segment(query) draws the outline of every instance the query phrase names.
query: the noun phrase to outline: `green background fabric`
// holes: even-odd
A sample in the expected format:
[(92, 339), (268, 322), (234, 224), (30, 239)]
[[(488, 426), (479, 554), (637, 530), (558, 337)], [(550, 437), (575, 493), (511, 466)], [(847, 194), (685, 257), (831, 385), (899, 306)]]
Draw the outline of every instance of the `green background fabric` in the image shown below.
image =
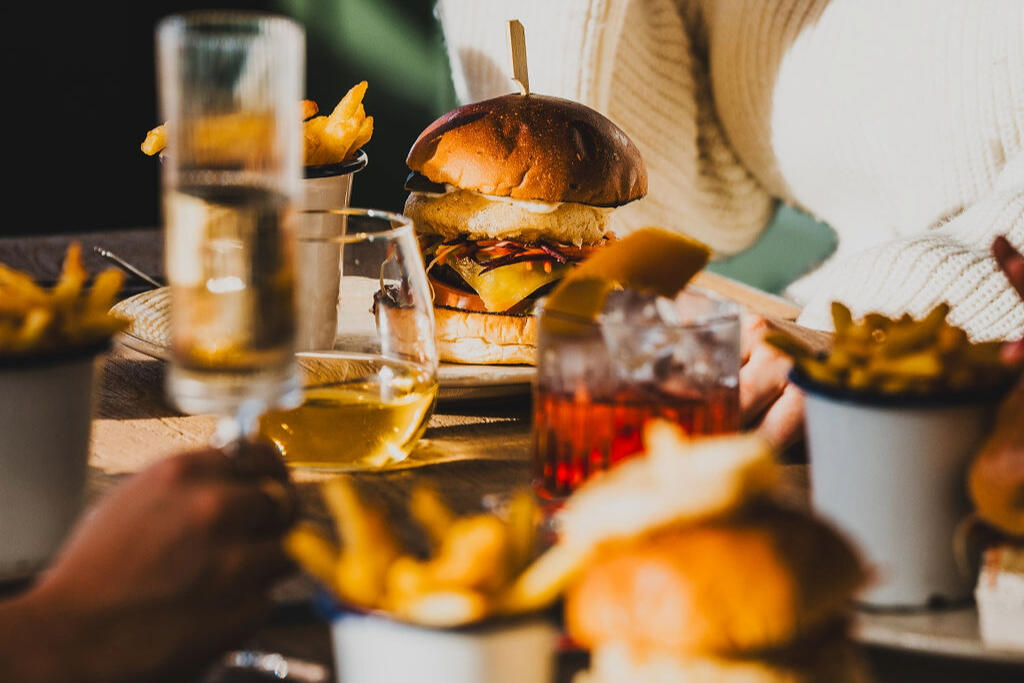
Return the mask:
[(835, 233), (830, 227), (798, 209), (785, 205), (780, 205), (768, 227), (757, 242), (748, 249), (733, 256), (712, 262), (707, 269), (732, 278), (765, 291), (780, 294), (788, 284), (821, 262), (834, 251), (837, 244)]

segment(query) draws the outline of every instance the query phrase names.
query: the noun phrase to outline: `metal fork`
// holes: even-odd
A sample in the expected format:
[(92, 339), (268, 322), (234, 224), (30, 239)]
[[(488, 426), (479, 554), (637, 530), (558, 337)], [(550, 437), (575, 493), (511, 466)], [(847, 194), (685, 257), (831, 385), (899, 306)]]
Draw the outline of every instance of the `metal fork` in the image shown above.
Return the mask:
[(122, 269), (149, 284), (155, 288), (159, 288), (165, 286), (161, 282), (147, 274), (138, 268), (112, 252), (100, 246), (94, 246), (93, 250), (102, 257), (110, 261)]

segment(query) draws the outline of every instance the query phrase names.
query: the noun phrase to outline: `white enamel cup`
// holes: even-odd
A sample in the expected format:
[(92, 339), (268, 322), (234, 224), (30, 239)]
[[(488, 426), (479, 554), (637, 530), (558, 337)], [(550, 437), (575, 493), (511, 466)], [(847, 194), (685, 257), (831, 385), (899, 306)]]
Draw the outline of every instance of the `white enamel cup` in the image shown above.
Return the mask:
[(973, 579), (961, 570), (953, 546), (956, 527), (970, 511), (965, 482), (966, 468), (991, 426), (1000, 397), (999, 393), (921, 397), (889, 397), (881, 395), (856, 395), (824, 387), (793, 373), (790, 378), (805, 391), (805, 414), (812, 504), (816, 511), (846, 533), (859, 548), (873, 574), (873, 581), (857, 598), (862, 605), (878, 608), (917, 608), (940, 604), (955, 604), (971, 599)]
[(419, 683), (552, 683), (555, 679), (556, 658), (559, 636), (557, 628), (542, 614), (454, 628), (432, 628), (398, 621), (379, 614), (347, 611), (330, 602), (325, 616), (329, 619), (337, 683), (393, 683), (397, 681), (415, 681)]
[(7, 357), (0, 362), (0, 582), (28, 579), (47, 565), (57, 551), (82, 510), (84, 502), (97, 358), (100, 348), (95, 347), (65, 354), (16, 359)]

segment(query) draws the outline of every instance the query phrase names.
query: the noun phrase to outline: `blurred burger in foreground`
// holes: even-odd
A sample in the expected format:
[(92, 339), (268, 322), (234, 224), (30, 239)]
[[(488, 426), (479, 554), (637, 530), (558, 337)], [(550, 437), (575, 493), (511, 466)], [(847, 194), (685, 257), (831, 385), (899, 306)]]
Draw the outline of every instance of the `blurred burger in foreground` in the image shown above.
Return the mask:
[(438, 118), (421, 133), (406, 156), (411, 172), (405, 186), (410, 192), (403, 212), (415, 222), (434, 295), (437, 343), (441, 360), (464, 363), (533, 364), (535, 352), (533, 304), (575, 265), (611, 240), (607, 221), (614, 208), (643, 197), (647, 191), (647, 172), (638, 149), (621, 129), (597, 111), (573, 101), (534, 94), (511, 94), (461, 106)]
[[(969, 529), (971, 555), (980, 555), (980, 564), (975, 591), (981, 637), (990, 646), (1024, 651), (1024, 383), (1018, 383), (1002, 402), (993, 429), (971, 461), (967, 473), (968, 491), (975, 510)], [(963, 558), (971, 565), (979, 563), (973, 557)]]
[(571, 588), (566, 597), (566, 619), (570, 637), (591, 651), (591, 668), (576, 683), (609, 683), (614, 681), (839, 682), (868, 680), (846, 633), (850, 599), (863, 577), (856, 556), (831, 530), (810, 516), (778, 506), (760, 505), (726, 518), (668, 528), (639, 539), (607, 545)]
[[(574, 492), (556, 516), (559, 539), (547, 552), (547, 566), (559, 566), (567, 577), (564, 593), (564, 613), (567, 636), (590, 653), (590, 665), (573, 683), (651, 682), (842, 683), (872, 680), (848, 633), (852, 603), (868, 576), (859, 554), (838, 531), (803, 507), (784, 502), (772, 449), (759, 437), (750, 433), (690, 439), (670, 421), (649, 421), (644, 430), (645, 453), (593, 479)], [(533, 567), (544, 568), (544, 555)]]

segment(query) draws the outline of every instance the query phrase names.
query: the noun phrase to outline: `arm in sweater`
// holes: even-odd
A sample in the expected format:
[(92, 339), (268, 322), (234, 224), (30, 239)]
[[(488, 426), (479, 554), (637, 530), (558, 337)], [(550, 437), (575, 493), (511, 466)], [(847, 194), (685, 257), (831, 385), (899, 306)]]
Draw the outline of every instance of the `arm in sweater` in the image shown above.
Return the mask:
[(939, 303), (946, 301), (951, 305), (950, 322), (963, 328), (976, 340), (1024, 338), (1024, 305), (996, 263), (990, 249), (996, 236), (1004, 234), (1017, 249), (1024, 245), (1024, 154), (1019, 154), (1006, 164), (992, 190), (954, 218), (923, 234), (902, 238), (840, 258), (793, 285), (795, 298), (802, 299), (801, 293), (809, 293), (799, 322), (814, 328), (830, 329), (829, 305), (832, 300), (843, 301), (857, 317), (873, 310), (894, 316), (907, 312), (918, 318)]
[(644, 157), (649, 173), (649, 195), (614, 212), (611, 229), (622, 234), (649, 224), (682, 231), (710, 245), (717, 255), (734, 254), (753, 243), (771, 218), (775, 201), (742, 165), (726, 141), (714, 112), (706, 68), (699, 50), (701, 23), (684, 15), (675, 0), (585, 0), (569, 2), (544, 0), (440, 0), (437, 11), (443, 27), (457, 97), (465, 103), (513, 91), (507, 53), (506, 20), (516, 18), (525, 26), (531, 91), (577, 100), (604, 113), (633, 139)]

